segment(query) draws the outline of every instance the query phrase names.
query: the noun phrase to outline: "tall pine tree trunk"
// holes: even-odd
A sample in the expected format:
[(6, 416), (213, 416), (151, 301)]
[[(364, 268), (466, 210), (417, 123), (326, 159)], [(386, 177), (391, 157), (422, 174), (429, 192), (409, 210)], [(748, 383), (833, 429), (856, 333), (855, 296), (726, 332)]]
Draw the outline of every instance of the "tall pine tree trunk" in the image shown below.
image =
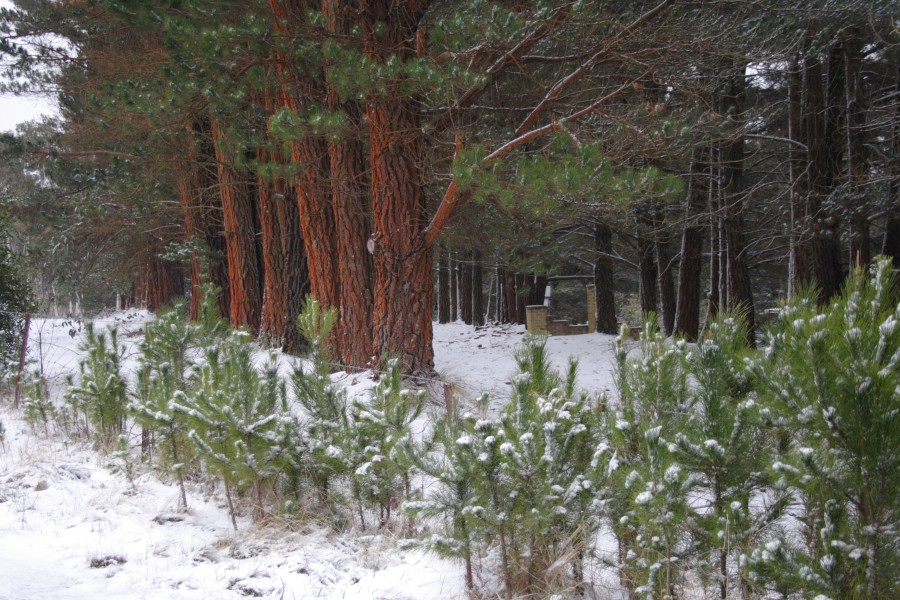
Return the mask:
[[(735, 132), (734, 139), (726, 141), (721, 155), (722, 159), (723, 215), (725, 253), (727, 269), (727, 309), (742, 311), (746, 319), (748, 342), (751, 346), (755, 345), (755, 318), (751, 284), (746, 255), (746, 244), (744, 236), (744, 218), (745, 191), (743, 185), (744, 155), (744, 141), (743, 132)], [(734, 72), (728, 76), (722, 100), (722, 114), (733, 115), (738, 119), (743, 114), (746, 92), (746, 85), (744, 77), (745, 66), (732, 66)]]
[[(857, 26), (846, 30), (843, 48), (845, 56), (846, 108), (846, 146), (848, 179), (851, 198), (864, 198), (864, 187), (868, 172), (868, 161), (866, 155), (865, 132), (867, 107), (862, 78), (862, 54), (863, 50), (862, 33)], [(868, 208), (865, 201), (852, 201), (850, 221), (850, 263), (865, 266), (871, 262), (871, 241)]]
[(657, 300), (657, 270), (655, 258), (655, 248), (652, 240), (645, 238), (639, 238), (638, 242), (639, 264), (639, 299), (642, 316), (647, 315), (651, 313), (656, 314), (658, 309)]
[(662, 329), (667, 337), (673, 334), (676, 309), (676, 300), (672, 270), (672, 261), (667, 241), (656, 239), (654, 243), (657, 267), (657, 283), (659, 291), (660, 321)]
[(236, 171), (233, 159), (225, 149), (224, 133), (218, 123), (213, 119), (212, 126), (213, 141), (218, 167), (219, 188), (222, 204), (228, 266), (230, 298), (230, 322), (236, 327), (247, 326), (254, 332), (258, 330), (260, 322), (260, 278), (255, 237), (255, 209), (252, 194), (254, 189), (243, 176)]
[(826, 135), (826, 106), (823, 71), (821, 62), (816, 56), (806, 55), (804, 63), (804, 91), (803, 122), (804, 140), (808, 153), (809, 189), (807, 211), (811, 222), (810, 263), (811, 274), (819, 292), (819, 302), (823, 304), (839, 291), (841, 275), (836, 217), (822, 205), (829, 194), (829, 153)]
[(309, 274), (298, 206), (295, 191), (280, 180), (276, 185), (274, 196), (279, 214), (279, 222), (282, 228), (281, 234), (282, 252), (284, 259), (285, 310), (284, 317), (284, 349), (289, 352), (298, 352), (304, 347), (305, 342), (300, 335), (296, 322), (301, 311), (305, 297), (310, 291)]
[(472, 274), (471, 253), (466, 251), (463, 255), (464, 259), (459, 263), (458, 270), (458, 281), (459, 305), (460, 319), (465, 323), (471, 325), (473, 312), (472, 303)]
[[(343, 101), (334, 86), (328, 81), (327, 107), (346, 116), (349, 130), (329, 140), (330, 175), (332, 202), (336, 227), (337, 275), (340, 281), (339, 313), (340, 321), (340, 359), (347, 366), (365, 368), (372, 354), (373, 325), (372, 320), (373, 282), (371, 257), (365, 249), (370, 233), (371, 212), (368, 205), (369, 191), (362, 139), (362, 109), (356, 101)], [(352, 17), (339, 0), (321, 0), (328, 32), (337, 36), (348, 35), (352, 28)]]
[(483, 287), (483, 270), (481, 256), (479, 251), (473, 251), (472, 256), (471, 278), (472, 296), (472, 324), (476, 326), (484, 326), (485, 318)]
[(700, 314), (700, 302), (703, 238), (703, 226), (701, 220), (707, 205), (710, 175), (708, 147), (694, 149), (691, 165), (691, 173), (688, 185), (686, 205), (686, 223), (682, 234), (676, 311), (673, 333), (685, 336), (689, 339), (696, 340), (699, 334)]
[(617, 333), (617, 324), (615, 308), (614, 267), (611, 257), (612, 249), (612, 230), (607, 224), (598, 222), (594, 226), (595, 251), (596, 255), (594, 266), (594, 278), (597, 312), (597, 332), (611, 334)]
[(450, 295), (451, 291), (450, 284), (450, 273), (448, 252), (442, 245), (438, 249), (438, 263), (437, 267), (438, 273), (438, 319), (439, 323), (447, 323), (451, 321), (450, 314)]
[[(281, 237), (283, 229), (275, 195), (273, 183), (260, 176), (258, 180), (259, 200), (259, 212), (263, 269), (263, 294), (260, 333), (268, 339), (282, 343), (285, 334), (286, 290), (284, 278), (284, 262), (283, 243)], [(263, 162), (272, 159), (261, 148), (258, 152), (259, 159)]]

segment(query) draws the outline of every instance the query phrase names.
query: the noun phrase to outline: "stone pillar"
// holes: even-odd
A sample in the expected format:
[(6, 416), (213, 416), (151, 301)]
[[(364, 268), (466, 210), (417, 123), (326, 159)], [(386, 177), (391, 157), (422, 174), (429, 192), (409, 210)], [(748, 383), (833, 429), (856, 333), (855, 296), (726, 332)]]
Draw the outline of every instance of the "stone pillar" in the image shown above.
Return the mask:
[(549, 335), (548, 321), (549, 315), (549, 308), (543, 305), (530, 305), (526, 307), (526, 328), (528, 332), (537, 335)]
[(587, 303), (587, 333), (595, 333), (597, 330), (597, 316), (596, 293), (596, 285), (591, 284), (586, 285)]

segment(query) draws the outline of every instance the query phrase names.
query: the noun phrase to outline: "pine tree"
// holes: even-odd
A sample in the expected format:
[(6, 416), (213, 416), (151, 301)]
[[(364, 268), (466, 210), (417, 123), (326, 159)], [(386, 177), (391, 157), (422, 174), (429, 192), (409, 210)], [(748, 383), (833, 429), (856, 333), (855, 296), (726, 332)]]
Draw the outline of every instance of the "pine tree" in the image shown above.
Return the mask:
[(759, 372), (774, 432), (783, 438), (783, 451), (771, 468), (794, 495), (801, 508), (803, 543), (790, 539), (774, 540), (753, 552), (749, 568), (759, 582), (771, 582), (780, 590), (835, 599), (894, 598), (900, 586), (900, 539), (896, 530), (900, 500), (900, 306), (896, 301), (896, 279), (889, 260), (881, 259), (872, 266), (868, 277), (858, 269), (846, 284), (843, 292), (821, 311), (817, 310), (813, 293), (799, 294), (783, 307), (778, 323), (767, 338), (766, 356), (752, 366)]
[(104, 449), (111, 448), (120, 434), (124, 431), (127, 405), (127, 385), (121, 372), (120, 360), (124, 349), (118, 344), (116, 327), (107, 332), (97, 332), (93, 324), (89, 322), (85, 326), (85, 339), (79, 346), (79, 350), (87, 355), (79, 363), (79, 375), (77, 382), (73, 376), (67, 376), (67, 389), (64, 396), (77, 416), (80, 412), (85, 418), (84, 428), (86, 433), (91, 433), (100, 447)]
[(618, 400), (607, 418), (606, 433), (613, 456), (608, 467), (611, 473), (610, 496), (607, 508), (618, 543), (620, 580), (629, 592), (648, 598), (669, 598), (678, 596), (686, 557), (691, 549), (690, 533), (694, 526), (688, 503), (688, 495), (699, 477), (681, 466), (672, 434), (684, 430), (685, 420), (690, 409), (688, 375), (685, 360), (685, 343), (678, 341), (668, 341), (658, 330), (655, 317), (646, 318), (640, 341), (640, 355), (628, 358), (628, 330), (624, 325), (616, 344)]

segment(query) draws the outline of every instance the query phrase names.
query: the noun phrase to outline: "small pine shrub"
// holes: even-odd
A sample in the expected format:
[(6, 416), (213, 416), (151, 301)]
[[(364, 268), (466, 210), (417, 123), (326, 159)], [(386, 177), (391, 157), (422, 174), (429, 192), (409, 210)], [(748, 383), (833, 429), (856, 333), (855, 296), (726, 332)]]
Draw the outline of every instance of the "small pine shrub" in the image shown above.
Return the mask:
[[(237, 528), (232, 490), (251, 489), (254, 500), (254, 517), (264, 517), (264, 496), (279, 474), (273, 451), (278, 439), (279, 415), (286, 407), (285, 386), (265, 382), (253, 363), (248, 335), (243, 331), (238, 331), (221, 343), (206, 350), (204, 363), (197, 368), (190, 391), (183, 404), (176, 401), (173, 405), (174, 411), (182, 413), (190, 428), (188, 436), (211, 471), (219, 475), (224, 483), (233, 525)], [(276, 373), (273, 365), (267, 369), (269, 379)]]
[(850, 277), (842, 293), (823, 309), (816, 309), (813, 293), (802, 294), (784, 305), (779, 320), (766, 338), (767, 352), (751, 365), (761, 381), (761, 393), (772, 432), (781, 440), (781, 451), (771, 465), (772, 476), (791, 492), (800, 508), (801, 539), (772, 540), (756, 549), (748, 559), (750, 572), (758, 584), (770, 586), (787, 594), (848, 599), (894, 599), (900, 586), (900, 538), (896, 527), (900, 513), (900, 304), (896, 304), (896, 279), (889, 260), (881, 259), (872, 267), (868, 277), (859, 269)]
[(53, 403), (50, 399), (47, 390), (47, 383), (45, 379), (39, 372), (33, 371), (27, 375), (23, 384), (24, 393), (23, 406), (23, 418), (33, 431), (42, 430), (45, 435), (49, 434), (50, 423), (56, 420), (56, 410)]
[(530, 338), (516, 356), (520, 372), (515, 376), (512, 400), (498, 418), (489, 418), (483, 396), (480, 414), (450, 415), (435, 428), (433, 454), (415, 461), (422, 470), (435, 475), (440, 485), (438, 493), (407, 505), (413, 513), (433, 515), (444, 509), (448, 524), (443, 534), (426, 544), (441, 553), (458, 556), (466, 562), (467, 584), (473, 586), (472, 557), (476, 550), (496, 549), (507, 593), (542, 593), (582, 583), (582, 558), (597, 527), (597, 499), (602, 496), (602, 471), (592, 467), (597, 447), (598, 422), (594, 403), (588, 396), (575, 393), (576, 363), (572, 362), (564, 377), (550, 367), (544, 338)]
[(100, 449), (110, 449), (120, 433), (124, 432), (127, 402), (127, 385), (121, 373), (120, 361), (122, 349), (118, 345), (116, 328), (110, 329), (108, 339), (106, 333), (98, 333), (91, 322), (85, 326), (86, 339), (78, 348), (87, 355), (79, 363), (79, 376), (77, 382), (72, 376), (68, 376), (65, 397), (76, 416), (81, 415), (84, 419), (84, 431), (93, 436)]
[(628, 329), (624, 326), (616, 343), (618, 401), (605, 416), (606, 437), (612, 454), (607, 467), (610, 477), (610, 495), (606, 507), (619, 547), (619, 577), (630, 593), (648, 597), (677, 597), (687, 554), (691, 548), (690, 532), (694, 525), (688, 506), (688, 494), (697, 478), (682, 467), (676, 454), (675, 435), (685, 429), (686, 417), (691, 409), (684, 343), (667, 340), (658, 330), (656, 319), (651, 316), (646, 321), (640, 337), (640, 355), (628, 358)]
[(382, 376), (371, 399), (355, 401), (352, 406), (345, 446), (345, 453), (353, 473), (353, 490), (357, 501), (372, 506), (378, 510), (380, 526), (385, 526), (390, 521), (393, 507), (409, 497), (411, 492), (410, 471), (412, 465), (403, 449), (410, 439), (410, 426), (421, 414), (424, 408), (424, 391), (406, 390), (403, 383), (400, 360), (390, 358), (387, 362), (387, 371)]

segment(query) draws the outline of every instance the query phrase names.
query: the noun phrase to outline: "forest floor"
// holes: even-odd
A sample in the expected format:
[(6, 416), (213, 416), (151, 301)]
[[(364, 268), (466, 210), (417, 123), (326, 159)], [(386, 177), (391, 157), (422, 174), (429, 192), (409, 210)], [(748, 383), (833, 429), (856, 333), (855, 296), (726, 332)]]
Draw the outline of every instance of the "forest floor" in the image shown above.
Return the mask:
[[(0, 600), (171, 599), (213, 600), (253, 597), (293, 600), (308, 598), (410, 600), (466, 598), (461, 564), (419, 551), (397, 549), (399, 534), (352, 530), (338, 534), (313, 516), (297, 531), (277, 522), (254, 526), (247, 517), (239, 521), (238, 532), (232, 528), (223, 496), (209, 486), (197, 483), (189, 487), (189, 511), (177, 512), (179, 488), (139, 465), (132, 470), (114, 456), (97, 454), (88, 442), (74, 442), (56, 432), (33, 431), (7, 398), (0, 400), (0, 421), (7, 431), (0, 452)], [(508, 401), (515, 364), (513, 354), (525, 335), (522, 326), (489, 326), (478, 328), (457, 323), (435, 326), (435, 362), (441, 381), (429, 382), (431, 390), (443, 390), (445, 383), (465, 403), (488, 391), (493, 409)], [(31, 324), (30, 368), (43, 369), (53, 397), (61, 403), (66, 374), (76, 374), (83, 332), (78, 322), (46, 319)], [(612, 335), (592, 334), (548, 339), (551, 361), (562, 370), (571, 355), (579, 359), (579, 388), (593, 394), (613, 390)], [(133, 373), (147, 313), (132, 311), (108, 315), (95, 321), (97, 326), (118, 325), (120, 342), (125, 345), (124, 371)], [(338, 374), (334, 379), (356, 391), (371, 387), (372, 373)], [(432, 392), (433, 403), (439, 403), (444, 392)]]

